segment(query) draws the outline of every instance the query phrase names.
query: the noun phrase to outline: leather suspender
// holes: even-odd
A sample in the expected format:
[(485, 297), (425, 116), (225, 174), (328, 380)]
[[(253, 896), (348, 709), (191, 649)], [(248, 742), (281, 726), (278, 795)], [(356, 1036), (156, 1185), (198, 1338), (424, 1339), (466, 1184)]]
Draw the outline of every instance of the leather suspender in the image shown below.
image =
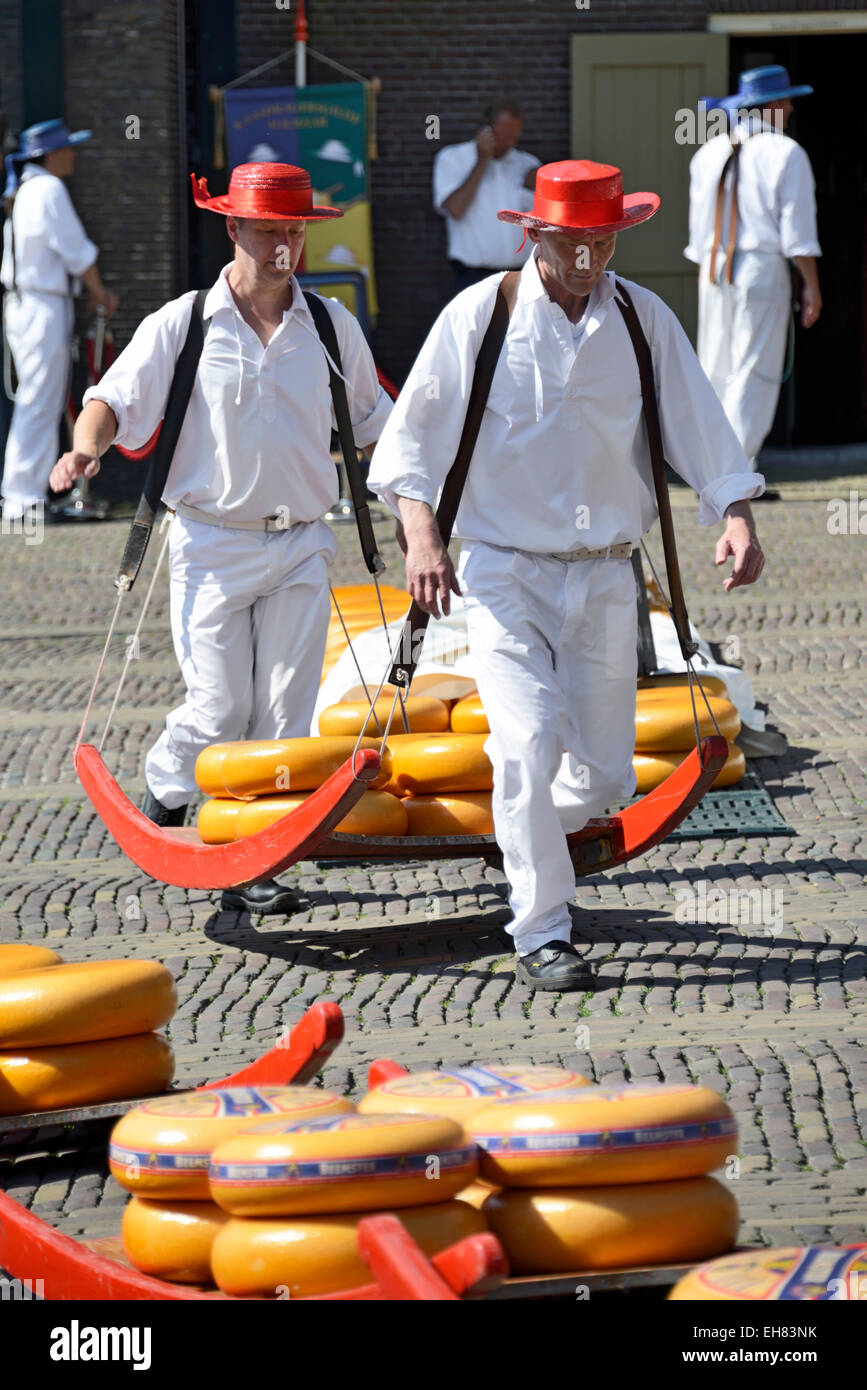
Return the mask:
[[(504, 275), (497, 288), (492, 314), (477, 356), (465, 420), (456, 455), (445, 481), (436, 515), (443, 546), (448, 547), (498, 361), (516, 299), (520, 275), (520, 271), (510, 271)], [(389, 682), (408, 690), (421, 654), (423, 639), (430, 617), (413, 601), (403, 627), (397, 649), (398, 655), (387, 677)]]
[(736, 245), (738, 217), (738, 182), (740, 153), (745, 142), (755, 132), (751, 131), (732, 141), (732, 149), (723, 167), (717, 189), (714, 222), (714, 237), (708, 269), (708, 275), (711, 282), (716, 284), (716, 262), (722, 239), (722, 230), (726, 177), (731, 168), (731, 201), (729, 221), (729, 231), (724, 268), (724, 278), (729, 285), (733, 281), (733, 261)]
[(686, 660), (698, 651), (698, 644), (691, 638), (689, 622), (682, 587), (676, 548), (673, 521), (665, 471), (666, 467), (662, 438), (651, 351), (632, 301), (622, 282), (615, 280), (619, 297), (616, 301), (630, 335), (639, 370), (644, 416), (648, 439), (670, 597), (672, 614), (682, 654)]

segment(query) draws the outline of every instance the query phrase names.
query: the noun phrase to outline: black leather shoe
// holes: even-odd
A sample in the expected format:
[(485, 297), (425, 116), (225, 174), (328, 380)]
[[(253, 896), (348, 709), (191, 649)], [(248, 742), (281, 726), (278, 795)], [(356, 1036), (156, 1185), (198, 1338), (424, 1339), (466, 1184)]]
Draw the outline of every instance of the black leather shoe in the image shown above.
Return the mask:
[(186, 804), (178, 808), (170, 809), (160, 802), (148, 788), (141, 808), (142, 812), (148, 819), (161, 828), (178, 827), (183, 826), (188, 808)]
[(523, 983), (534, 989), (560, 992), (581, 990), (586, 992), (592, 988), (592, 975), (571, 944), (561, 940), (554, 940), (533, 952), (517, 958), (516, 975)]
[(270, 880), (233, 890), (225, 890), (222, 894), (221, 909), (228, 911), (244, 911), (261, 914), (278, 914), (289, 915), (299, 908), (299, 899), (297, 894), (274, 880)]

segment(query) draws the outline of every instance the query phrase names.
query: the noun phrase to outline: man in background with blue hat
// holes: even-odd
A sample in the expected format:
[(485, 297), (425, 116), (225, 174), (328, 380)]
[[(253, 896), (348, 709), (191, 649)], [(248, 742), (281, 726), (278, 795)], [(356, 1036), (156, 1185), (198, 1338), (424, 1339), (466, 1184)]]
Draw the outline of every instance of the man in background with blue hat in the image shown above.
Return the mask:
[(731, 136), (719, 135), (700, 147), (690, 164), (690, 240), (684, 254), (699, 265), (698, 356), (753, 467), (774, 419), (783, 374), (792, 295), (789, 261), (795, 262), (801, 278), (801, 325), (808, 328), (818, 319), (822, 306), (816, 259), (822, 253), (817, 239), (814, 179), (806, 151), (783, 132), (793, 109), (793, 98), (811, 93), (812, 87), (793, 85), (784, 66), (770, 65), (741, 73), (738, 93), (714, 103), (729, 112)]
[(12, 420), (6, 446), (2, 481), (3, 519), (15, 521), (43, 503), (51, 471), (57, 457), (58, 427), (68, 387), (71, 337), (74, 319), (73, 299), (82, 281), (88, 293), (91, 310), (102, 304), (108, 317), (117, 308), (117, 296), (103, 285), (97, 266), (98, 248), (87, 236), (63, 181), (74, 173), (75, 147), (90, 138), (91, 131), (69, 132), (64, 121), (57, 119), (31, 126), (22, 133), (20, 150), (6, 159), (7, 179), (4, 199), (15, 199), (5, 223), (0, 278), (6, 291), (4, 303), (4, 331), (18, 380)]

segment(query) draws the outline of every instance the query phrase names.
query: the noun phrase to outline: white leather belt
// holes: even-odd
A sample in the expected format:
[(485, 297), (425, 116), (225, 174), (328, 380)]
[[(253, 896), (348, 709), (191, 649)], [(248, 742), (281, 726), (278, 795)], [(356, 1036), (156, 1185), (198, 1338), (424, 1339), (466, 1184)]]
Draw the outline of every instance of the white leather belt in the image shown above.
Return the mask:
[(299, 523), (293, 523), (287, 510), (283, 516), (274, 515), (260, 520), (244, 521), (218, 516), (184, 503), (178, 503), (175, 507), (168, 510), (186, 519), (225, 529), (238, 529), (252, 531), (270, 532), (287, 531)]
[(604, 558), (626, 558), (630, 557), (634, 547), (634, 542), (624, 542), (612, 546), (594, 549), (589, 549), (585, 547), (578, 547), (571, 551), (552, 553), (547, 557), (566, 562)]

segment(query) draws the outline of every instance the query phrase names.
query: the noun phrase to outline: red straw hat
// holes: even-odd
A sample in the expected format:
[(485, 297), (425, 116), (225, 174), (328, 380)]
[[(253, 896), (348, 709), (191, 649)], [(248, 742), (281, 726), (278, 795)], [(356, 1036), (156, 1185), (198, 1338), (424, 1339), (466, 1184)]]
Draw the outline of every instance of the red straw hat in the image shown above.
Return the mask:
[(281, 163), (256, 162), (239, 165), (232, 171), (228, 194), (214, 197), (209, 195), (206, 179), (191, 174), (194, 201), (198, 207), (239, 218), (317, 221), (343, 216), (341, 209), (313, 205), (311, 179), (308, 172), (298, 167)]
[(660, 206), (660, 197), (654, 193), (642, 192), (623, 195), (621, 171), (614, 166), (586, 160), (568, 160), (541, 166), (537, 171), (533, 210), (530, 214), (506, 209), (498, 212), (499, 219), (542, 231), (585, 230), (612, 232), (631, 227), (651, 217)]

